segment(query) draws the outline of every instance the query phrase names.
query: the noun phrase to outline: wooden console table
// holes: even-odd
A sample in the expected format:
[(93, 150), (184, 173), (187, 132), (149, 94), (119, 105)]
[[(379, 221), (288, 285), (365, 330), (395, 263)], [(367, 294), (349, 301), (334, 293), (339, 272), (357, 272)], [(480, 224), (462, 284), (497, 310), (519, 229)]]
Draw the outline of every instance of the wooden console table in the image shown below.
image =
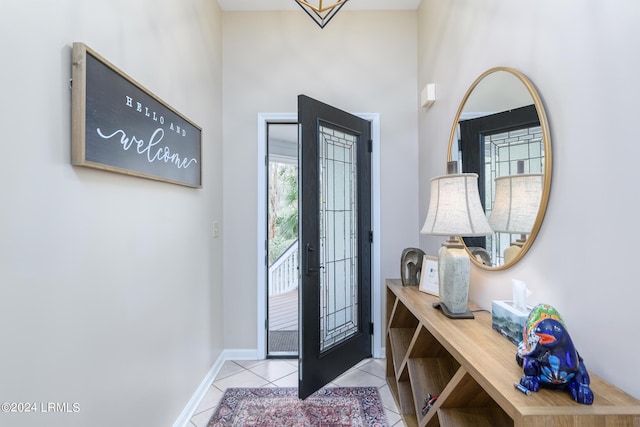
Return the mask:
[[(640, 401), (592, 374), (590, 384), (596, 398), (591, 406), (575, 403), (568, 392), (544, 389), (527, 396), (513, 387), (523, 373), (515, 360), (516, 346), (491, 328), (491, 313), (485, 311), (475, 312), (475, 319), (455, 320), (447, 318), (431, 305), (438, 298), (419, 291), (417, 287), (403, 287), (400, 280), (388, 279), (387, 284), (386, 305), (387, 326), (386, 343), (386, 371), (387, 381), (406, 425), (425, 427), (503, 426), (520, 427), (573, 426), (640, 427)], [(434, 406), (423, 416), (421, 412), (427, 393), (439, 396)]]

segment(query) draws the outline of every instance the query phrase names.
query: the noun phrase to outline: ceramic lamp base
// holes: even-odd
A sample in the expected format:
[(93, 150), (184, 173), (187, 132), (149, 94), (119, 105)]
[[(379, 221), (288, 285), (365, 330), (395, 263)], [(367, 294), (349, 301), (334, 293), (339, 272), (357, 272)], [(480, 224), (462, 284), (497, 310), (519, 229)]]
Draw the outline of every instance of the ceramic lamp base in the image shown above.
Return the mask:
[(434, 308), (438, 308), (442, 310), (443, 314), (448, 317), (454, 319), (473, 319), (475, 318), (473, 313), (469, 310), (463, 313), (453, 313), (448, 309), (444, 303), (434, 303), (433, 306)]
[(443, 245), (439, 251), (439, 259), (438, 263), (439, 277), (439, 299), (445, 313), (444, 308), (452, 315), (461, 315), (468, 316), (468, 310), (467, 306), (468, 300), (470, 269), (470, 260), (466, 250), (462, 248)]

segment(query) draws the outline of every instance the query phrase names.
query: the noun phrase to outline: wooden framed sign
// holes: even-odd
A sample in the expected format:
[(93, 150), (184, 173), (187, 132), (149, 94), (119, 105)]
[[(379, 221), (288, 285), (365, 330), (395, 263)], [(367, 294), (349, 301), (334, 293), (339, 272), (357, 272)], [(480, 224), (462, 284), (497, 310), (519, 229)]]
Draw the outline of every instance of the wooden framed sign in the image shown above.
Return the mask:
[(82, 43), (73, 43), (72, 90), (72, 136), (71, 157), (73, 165), (89, 167), (198, 188), (202, 188), (201, 141), (201, 128), (189, 120)]

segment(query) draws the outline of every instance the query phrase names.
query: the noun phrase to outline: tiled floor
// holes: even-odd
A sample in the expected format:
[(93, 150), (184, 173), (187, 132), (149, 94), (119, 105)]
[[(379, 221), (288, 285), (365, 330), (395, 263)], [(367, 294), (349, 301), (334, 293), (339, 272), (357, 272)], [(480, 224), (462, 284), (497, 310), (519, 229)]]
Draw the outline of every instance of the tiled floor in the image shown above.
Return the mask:
[[(191, 420), (191, 425), (197, 427), (206, 426), (226, 388), (231, 387), (297, 387), (298, 383), (297, 370), (297, 360), (268, 359), (270, 360), (246, 361), (229, 361), (225, 362), (202, 402)], [(387, 419), (390, 425), (399, 427), (403, 425), (394, 401), (385, 379), (385, 359), (366, 359), (328, 385), (329, 386), (373, 386), (377, 387), (385, 407)]]

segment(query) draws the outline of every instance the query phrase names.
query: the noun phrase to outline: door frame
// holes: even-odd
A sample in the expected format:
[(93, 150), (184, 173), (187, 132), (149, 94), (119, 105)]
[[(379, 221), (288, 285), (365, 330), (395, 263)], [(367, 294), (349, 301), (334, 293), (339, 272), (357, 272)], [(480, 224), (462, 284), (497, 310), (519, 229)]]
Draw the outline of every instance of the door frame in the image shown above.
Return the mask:
[[(267, 273), (265, 260), (267, 255), (266, 240), (267, 219), (266, 204), (266, 187), (267, 123), (297, 123), (297, 112), (295, 113), (258, 113), (258, 143), (257, 156), (258, 186), (257, 197), (258, 201), (257, 214), (257, 325), (257, 359), (265, 359), (267, 353), (265, 328), (267, 319), (266, 280)], [(371, 122), (372, 155), (371, 159), (372, 187), (372, 195), (371, 200), (373, 237), (371, 267), (372, 271), (371, 291), (372, 304), (371, 311), (374, 328), (372, 340), (372, 354), (374, 358), (381, 358), (384, 354), (382, 343), (382, 288), (380, 265), (380, 138), (380, 113), (351, 113)]]

